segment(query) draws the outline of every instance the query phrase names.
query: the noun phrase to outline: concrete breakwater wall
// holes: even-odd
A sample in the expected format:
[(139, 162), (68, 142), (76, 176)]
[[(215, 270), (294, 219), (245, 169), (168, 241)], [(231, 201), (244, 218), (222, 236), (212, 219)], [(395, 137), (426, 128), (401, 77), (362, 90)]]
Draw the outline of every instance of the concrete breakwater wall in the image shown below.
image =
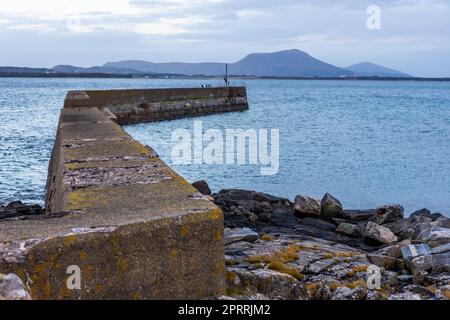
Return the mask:
[(245, 87), (222, 87), (224, 88), (166, 89), (136, 90), (87, 91), (77, 91), (69, 92), (65, 102), (65, 108), (73, 108), (87, 106), (92, 106), (105, 109), (116, 117), (119, 124), (129, 124), (176, 119), (191, 116), (207, 115), (209, 114), (248, 110), (248, 105), (247, 96)]
[[(247, 107), (244, 88), (210, 88), (201, 89), (98, 91), (69, 92), (61, 113), (48, 174), (46, 206), (46, 214), (36, 217), (0, 221), (0, 273), (15, 273), (22, 279), (35, 299), (196, 299), (221, 295), (225, 292), (224, 267), (223, 219), (221, 210), (200, 194), (193, 187), (158, 158), (153, 150), (137, 142), (122, 129), (119, 124), (143, 121), (163, 120), (181, 116), (178, 112), (161, 113), (163, 104), (182, 101), (196, 106), (183, 111), (183, 116), (189, 116), (211, 112), (242, 110)], [(135, 107), (145, 109), (150, 106), (144, 115), (135, 112)], [(156, 103), (161, 104), (154, 117), (150, 116)], [(231, 101), (240, 101), (235, 106)]]

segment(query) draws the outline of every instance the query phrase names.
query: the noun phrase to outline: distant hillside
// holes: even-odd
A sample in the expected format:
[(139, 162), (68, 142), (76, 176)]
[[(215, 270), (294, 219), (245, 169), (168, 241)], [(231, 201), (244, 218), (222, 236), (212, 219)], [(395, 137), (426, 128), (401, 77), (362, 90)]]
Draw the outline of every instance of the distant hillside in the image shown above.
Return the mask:
[[(359, 63), (345, 68), (340, 68), (310, 56), (308, 53), (294, 49), (270, 53), (253, 53), (234, 63), (228, 63), (229, 76), (267, 77), (282, 78), (327, 78), (342, 79), (347, 78), (376, 79), (413, 78), (411, 75), (368, 62)], [(35, 77), (41, 76), (50, 77), (96, 77), (143, 77), (158, 78), (194, 76), (217, 76), (222, 77), (225, 73), (225, 63), (214, 62), (194, 63), (173, 62), (169, 63), (159, 63), (137, 60), (127, 60), (115, 62), (108, 62), (101, 66), (86, 67), (80, 67), (69, 65), (58, 65), (50, 69), (42, 68), (0, 67), (0, 77), (7, 77), (17, 76), (22, 77), (30, 76)]]
[(373, 63), (368, 62), (364, 62), (347, 67), (346, 69), (354, 72), (356, 76), (367, 77), (367, 76), (388, 77), (396, 77), (400, 78), (405, 77), (412, 77), (411, 75), (395, 70), (378, 65)]
[(122, 68), (107, 67), (97, 66), (87, 68), (79, 67), (68, 65), (58, 65), (50, 69), (55, 72), (70, 74), (70, 73), (87, 74), (95, 73), (97, 74), (101, 73), (106, 74), (143, 74), (144, 72), (137, 70)]
[[(326, 63), (312, 57), (306, 53), (299, 50), (290, 50), (271, 53), (259, 53), (251, 54), (236, 63), (229, 64), (229, 74), (234, 75), (258, 76), (279, 77), (328, 77), (351, 76), (353, 72)], [(142, 61), (122, 61), (105, 63), (102, 67), (138, 70), (144, 72), (167, 73), (179, 73), (189, 75), (222, 76), (225, 72), (224, 63), (157, 63)]]
[(0, 67), (0, 73), (4, 73), (27, 74), (33, 73), (40, 74), (52, 73), (52, 71), (51, 69), (43, 68), (38, 68), (18, 67)]

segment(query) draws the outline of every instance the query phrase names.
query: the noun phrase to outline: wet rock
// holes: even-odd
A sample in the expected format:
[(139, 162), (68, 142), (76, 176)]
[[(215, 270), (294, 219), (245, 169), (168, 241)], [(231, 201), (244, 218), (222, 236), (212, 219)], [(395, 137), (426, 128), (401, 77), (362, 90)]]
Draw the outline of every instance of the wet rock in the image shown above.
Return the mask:
[(345, 234), (351, 237), (359, 238), (361, 235), (361, 233), (358, 227), (358, 226), (352, 224), (346, 223), (342, 223), (336, 228), (336, 232), (339, 233)]
[(253, 196), (253, 200), (259, 202), (264, 202), (268, 203), (272, 205), (276, 204), (281, 205), (287, 206), (291, 206), (293, 204), (288, 199), (279, 197), (264, 193), (258, 192), (254, 192)]
[(375, 219), (376, 217), (376, 211), (374, 210), (343, 210), (339, 217), (346, 220), (350, 222), (354, 222), (355, 223), (365, 221), (371, 221)]
[(390, 229), (384, 227), (372, 222), (368, 222), (366, 226), (365, 225), (364, 236), (364, 240), (367, 242), (371, 242), (373, 241), (384, 244), (388, 244), (397, 241), (397, 237), (390, 231)]
[(321, 216), (326, 219), (330, 219), (335, 218), (341, 214), (343, 210), (343, 207), (340, 201), (330, 194), (326, 193), (321, 201)]
[(359, 288), (351, 289), (347, 287), (338, 287), (334, 292), (332, 297), (331, 300), (364, 300), (367, 294), (367, 290), (364, 288)]
[(196, 188), (198, 191), (204, 195), (211, 195), (212, 193), (210, 188), (207, 182), (203, 180), (199, 180), (201, 181), (197, 181), (193, 183), (192, 182), (192, 186)]
[(235, 229), (225, 228), (224, 233), (224, 237), (225, 245), (228, 245), (237, 242), (253, 242), (257, 240), (259, 236), (258, 233), (255, 232), (248, 228), (237, 228)]
[(320, 203), (318, 200), (308, 197), (300, 195), (298, 195), (295, 200), (295, 211), (296, 215), (303, 216), (314, 216), (319, 217), (321, 212)]
[(380, 207), (376, 209), (376, 222), (381, 225), (383, 224), (395, 222), (403, 219), (404, 217), (404, 209), (402, 206), (398, 205), (388, 205), (386, 206)]
[(32, 216), (45, 214), (43, 208), (39, 205), (35, 204), (29, 205), (25, 204), (20, 201), (15, 201), (17, 202), (12, 202), (5, 206), (0, 206), (0, 220), (3, 219), (13, 218), (27, 216)]
[(17, 275), (13, 274), (3, 275), (5, 274), (0, 274), (0, 300), (32, 300), (22, 281)]

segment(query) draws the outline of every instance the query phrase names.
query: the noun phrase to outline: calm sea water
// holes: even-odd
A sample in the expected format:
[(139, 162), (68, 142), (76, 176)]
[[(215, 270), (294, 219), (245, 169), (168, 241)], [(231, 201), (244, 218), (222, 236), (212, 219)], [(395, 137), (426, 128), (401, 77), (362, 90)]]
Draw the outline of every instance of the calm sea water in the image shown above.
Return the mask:
[[(174, 166), (174, 169), (190, 181), (206, 179), (215, 191), (225, 188), (240, 188), (253, 189), (291, 198), (298, 194), (320, 197), (327, 191), (341, 199), (346, 208), (369, 208), (388, 203), (400, 203), (410, 212), (424, 207), (450, 215), (450, 83), (423, 82), (318, 81), (250, 80), (234, 82), (247, 85), (250, 105), (250, 111), (155, 123), (127, 126), (126, 130), (138, 140), (153, 147), (167, 163), (171, 164), (170, 154), (174, 145), (171, 141), (172, 131), (179, 128), (193, 130), (194, 120), (202, 120), (204, 129), (217, 129), (236, 128), (247, 129), (280, 128), (280, 170), (276, 176), (260, 176), (259, 166), (196, 165)], [(43, 203), (48, 161), (53, 143), (59, 112), (67, 90), (89, 89), (176, 87), (196, 87), (208, 83), (215, 85), (218, 81), (192, 80), (72, 79), (0, 79), (0, 203), (18, 199)]]

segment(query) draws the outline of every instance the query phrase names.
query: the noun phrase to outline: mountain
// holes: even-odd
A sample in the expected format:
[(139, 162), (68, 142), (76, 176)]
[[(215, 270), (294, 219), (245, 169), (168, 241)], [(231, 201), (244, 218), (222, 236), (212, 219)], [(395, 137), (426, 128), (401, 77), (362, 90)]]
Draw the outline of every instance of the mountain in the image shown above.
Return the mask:
[(243, 75), (265, 76), (276, 77), (329, 77), (352, 76), (352, 72), (332, 65), (319, 60), (300, 50), (289, 50), (271, 53), (257, 53), (251, 54), (236, 63), (231, 65), (230, 69), (232, 74)]
[[(231, 75), (252, 76), (285, 77), (329, 77), (352, 76), (353, 72), (321, 61), (312, 57), (308, 54), (299, 50), (288, 50), (271, 53), (254, 53), (235, 63), (229, 64), (229, 72)], [(157, 63), (142, 61), (121, 61), (119, 62), (110, 62), (103, 65), (103, 67), (125, 69), (131, 69), (144, 72), (167, 73), (175, 73), (189, 75), (222, 76), (225, 72), (224, 63)]]
[(347, 67), (346, 69), (354, 72), (356, 76), (360, 76), (365, 77), (369, 76), (386, 77), (402, 78), (403, 77), (412, 77), (411, 75), (395, 70), (388, 68), (369, 62), (365, 62), (357, 64)]

